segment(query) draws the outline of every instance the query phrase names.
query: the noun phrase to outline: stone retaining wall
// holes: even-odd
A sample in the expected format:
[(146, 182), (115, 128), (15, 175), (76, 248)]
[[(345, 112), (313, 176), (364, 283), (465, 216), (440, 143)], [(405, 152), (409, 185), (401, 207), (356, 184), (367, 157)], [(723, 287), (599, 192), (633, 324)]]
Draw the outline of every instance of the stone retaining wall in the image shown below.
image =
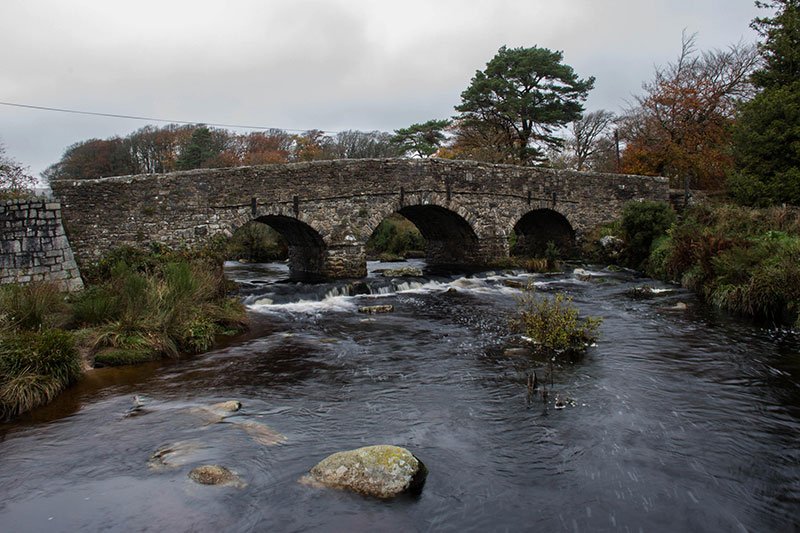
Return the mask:
[(10, 200), (0, 201), (0, 284), (40, 282), (56, 282), (63, 290), (75, 291), (83, 288), (82, 280), (62, 224), (60, 203), (45, 199), (34, 200)]

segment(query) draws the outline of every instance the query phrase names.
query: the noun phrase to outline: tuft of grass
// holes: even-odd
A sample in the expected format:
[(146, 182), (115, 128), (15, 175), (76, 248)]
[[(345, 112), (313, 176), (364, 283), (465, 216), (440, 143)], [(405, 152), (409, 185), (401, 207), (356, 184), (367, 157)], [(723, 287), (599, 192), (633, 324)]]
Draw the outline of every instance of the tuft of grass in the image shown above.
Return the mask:
[(82, 373), (80, 358), (71, 333), (61, 330), (49, 329), (41, 331), (18, 331), (4, 334), (0, 339), (0, 419), (7, 419), (49, 402), (62, 390), (76, 380)]
[(13, 284), (0, 287), (0, 329), (20, 329), (33, 330), (58, 326), (63, 324), (67, 319), (68, 308), (65, 302), (64, 297), (57, 285), (50, 283), (32, 283), (24, 285)]

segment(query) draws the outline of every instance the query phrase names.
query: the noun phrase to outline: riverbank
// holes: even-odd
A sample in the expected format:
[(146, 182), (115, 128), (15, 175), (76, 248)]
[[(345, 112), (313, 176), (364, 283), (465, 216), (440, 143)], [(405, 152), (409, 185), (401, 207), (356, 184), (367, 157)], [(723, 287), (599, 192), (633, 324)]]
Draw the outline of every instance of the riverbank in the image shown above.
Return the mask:
[(800, 208), (776, 207), (759, 209), (728, 205), (700, 205), (688, 209), (666, 234), (653, 240), (645, 268), (649, 276), (676, 282), (694, 291), (706, 301), (726, 311), (775, 323), (800, 327)]
[(155, 249), (145, 252), (124, 248), (114, 252), (87, 271), (88, 286), (82, 293), (64, 296), (54, 284), (11, 285), (0, 288), (0, 396), (0, 420), (10, 418), (52, 401), (56, 395), (79, 378), (83, 367), (113, 366), (138, 363), (202, 352), (212, 347), (216, 338), (241, 331), (246, 325), (245, 309), (237, 299), (228, 297), (229, 286), (224, 277), (220, 261), (208, 253), (178, 253)]

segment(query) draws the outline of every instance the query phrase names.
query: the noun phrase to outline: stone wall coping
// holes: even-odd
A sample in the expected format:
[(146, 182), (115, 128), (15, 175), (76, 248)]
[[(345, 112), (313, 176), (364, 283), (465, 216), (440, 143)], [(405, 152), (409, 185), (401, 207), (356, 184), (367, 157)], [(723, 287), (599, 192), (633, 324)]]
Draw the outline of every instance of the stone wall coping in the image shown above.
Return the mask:
[(76, 180), (57, 180), (52, 183), (57, 190), (59, 183), (67, 183), (72, 187), (101, 183), (130, 183), (143, 180), (149, 180), (183, 176), (209, 176), (222, 172), (232, 173), (263, 169), (283, 168), (289, 172), (309, 169), (331, 167), (363, 166), (370, 164), (390, 165), (395, 164), (411, 167), (432, 168), (439, 166), (451, 168), (512, 170), (560, 176), (606, 177), (610, 179), (637, 181), (650, 181), (658, 183), (668, 183), (668, 178), (657, 176), (646, 176), (630, 174), (588, 172), (568, 169), (555, 169), (551, 168), (488, 163), (469, 160), (453, 160), (436, 158), (424, 159), (396, 158), (385, 158), (381, 159), (345, 159), (269, 164), (263, 165), (228, 167), (195, 169), (165, 173), (139, 174)]

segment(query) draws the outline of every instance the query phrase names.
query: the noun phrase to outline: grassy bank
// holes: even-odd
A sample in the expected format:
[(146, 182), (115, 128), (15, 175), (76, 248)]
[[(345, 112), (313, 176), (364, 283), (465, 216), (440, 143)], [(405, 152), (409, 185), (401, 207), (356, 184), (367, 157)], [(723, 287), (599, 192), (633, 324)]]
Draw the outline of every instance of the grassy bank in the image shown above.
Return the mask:
[(703, 205), (688, 210), (679, 222), (673, 225), (666, 235), (654, 241), (647, 264), (647, 272), (655, 277), (679, 282), (718, 307), (734, 313), (767, 319), (779, 323), (793, 323), (796, 327), (800, 326), (800, 209), (778, 207), (757, 209), (727, 205), (715, 207)]
[(64, 296), (54, 285), (42, 284), (0, 287), (0, 419), (8, 418), (49, 402), (62, 390), (80, 376), (83, 363), (81, 354), (94, 366), (125, 365), (209, 350), (217, 336), (241, 331), (245, 326), (246, 314), (240, 302), (227, 296), (228, 288), (217, 254), (206, 251), (194, 253), (176, 253), (158, 249), (145, 252), (124, 248), (115, 251), (87, 271), (87, 289), (78, 295)]

